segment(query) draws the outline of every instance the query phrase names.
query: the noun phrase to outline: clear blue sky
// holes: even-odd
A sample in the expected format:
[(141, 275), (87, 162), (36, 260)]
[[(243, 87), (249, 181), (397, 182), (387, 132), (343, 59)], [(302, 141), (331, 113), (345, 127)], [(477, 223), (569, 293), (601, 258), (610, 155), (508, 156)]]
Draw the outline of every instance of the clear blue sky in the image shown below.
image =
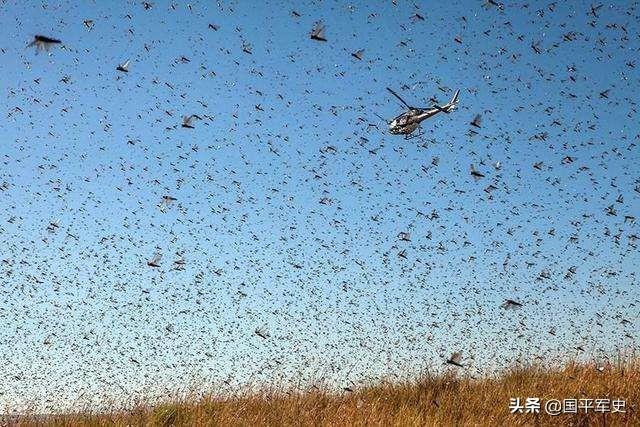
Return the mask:
[[(0, 379), (0, 406), (17, 407), (30, 400), (44, 410), (80, 401), (99, 402), (106, 395), (123, 401), (139, 392), (150, 396), (202, 383), (218, 392), (242, 384), (321, 380), (339, 387), (442, 368), (443, 360), (459, 349), (470, 375), (489, 373), (518, 361), (599, 358), (637, 347), (640, 198), (638, 94), (639, 14), (636, 3), (605, 3), (592, 14), (589, 2), (510, 2), (501, 10), (475, 2), (399, 2), (390, 2), (202, 2), (154, 2), (148, 11), (141, 2), (1, 2), (0, 7), (1, 144), (0, 195)], [(455, 89), (461, 89), (459, 109), (423, 122), (423, 136), (409, 140), (388, 134), (380, 117), (392, 118), (404, 109), (385, 89), (388, 85), (417, 107), (448, 100)], [(61, 39), (63, 44), (43, 53), (26, 47), (36, 33)], [(309, 32), (318, 19), (326, 25), (327, 43), (310, 40)], [(521, 310), (507, 311), (499, 307), (507, 297), (525, 303)], [(182, 115), (200, 115), (192, 130), (181, 128)], [(177, 251), (187, 260), (183, 272), (171, 269)], [(164, 254), (158, 269), (146, 265), (156, 251)], [(472, 163), (486, 176), (476, 182), (468, 172)], [(162, 211), (158, 206), (165, 194), (178, 199)], [(476, 113), (483, 115), (480, 129), (469, 126)], [(114, 69), (130, 58), (128, 74)], [(255, 334), (256, 327), (270, 334), (266, 341)], [(411, 233), (410, 243), (397, 238), (402, 231)], [(364, 48), (361, 62), (350, 54)]]

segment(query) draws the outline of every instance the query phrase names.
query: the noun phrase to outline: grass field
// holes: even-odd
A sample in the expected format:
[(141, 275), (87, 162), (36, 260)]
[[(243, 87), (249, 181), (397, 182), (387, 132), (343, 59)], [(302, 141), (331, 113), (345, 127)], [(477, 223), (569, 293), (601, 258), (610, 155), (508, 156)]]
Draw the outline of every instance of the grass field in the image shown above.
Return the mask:
[[(499, 378), (489, 379), (471, 379), (454, 371), (435, 377), (425, 377), (412, 383), (397, 384), (383, 383), (337, 394), (315, 389), (304, 392), (291, 393), (272, 391), (243, 393), (233, 397), (223, 398), (185, 399), (157, 405), (138, 405), (130, 410), (98, 413), (85, 412), (72, 414), (31, 417), (27, 415), (4, 419), (11, 425), (45, 425), (68, 426), (110, 425), (162, 426), (201, 425), (341, 426), (349, 425), (438, 426), (461, 425), (564, 425), (583, 426), (592, 425), (613, 426), (617, 425), (640, 426), (640, 362), (637, 360), (616, 365), (570, 364), (554, 369), (545, 369), (539, 366), (512, 369)], [(551, 399), (577, 399), (580, 407), (575, 413), (552, 416), (545, 414), (545, 402)], [(523, 405), (525, 397), (537, 397), (541, 399), (540, 414), (510, 412), (510, 399), (520, 397)], [(625, 406), (618, 408), (620, 412), (612, 412), (615, 400), (625, 400)], [(596, 399), (602, 399), (596, 408)], [(585, 411), (584, 406), (594, 405)], [(591, 402), (579, 399), (594, 399)]]

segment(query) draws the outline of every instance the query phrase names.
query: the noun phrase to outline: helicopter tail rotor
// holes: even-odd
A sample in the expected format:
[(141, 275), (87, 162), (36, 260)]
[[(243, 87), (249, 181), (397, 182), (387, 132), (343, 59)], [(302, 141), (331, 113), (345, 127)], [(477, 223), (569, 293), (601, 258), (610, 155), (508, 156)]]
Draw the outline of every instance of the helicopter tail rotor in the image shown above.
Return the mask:
[(457, 106), (459, 100), (459, 96), (460, 90), (456, 90), (450, 102), (441, 107), (444, 112), (449, 113), (453, 111)]

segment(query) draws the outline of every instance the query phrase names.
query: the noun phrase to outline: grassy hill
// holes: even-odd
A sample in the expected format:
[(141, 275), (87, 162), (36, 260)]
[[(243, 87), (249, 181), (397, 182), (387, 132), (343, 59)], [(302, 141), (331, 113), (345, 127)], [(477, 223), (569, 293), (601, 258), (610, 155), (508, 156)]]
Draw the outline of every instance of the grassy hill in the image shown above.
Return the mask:
[[(247, 392), (223, 399), (212, 397), (169, 402), (158, 405), (139, 405), (125, 412), (99, 413), (88, 412), (34, 417), (27, 415), (11, 418), (10, 425), (92, 426), (97, 425), (147, 425), (151, 426), (214, 425), (329, 426), (360, 425), (433, 426), (462, 425), (563, 425), (640, 426), (640, 362), (636, 361), (614, 365), (572, 364), (552, 369), (537, 366), (511, 369), (499, 378), (471, 379), (452, 371), (437, 377), (428, 376), (411, 383), (383, 383), (340, 393), (332, 393), (314, 389), (304, 392), (287, 392), (281, 391)], [(568, 413), (552, 416), (545, 413), (545, 403), (551, 399), (576, 399), (576, 413)], [(541, 399), (540, 413), (511, 413), (510, 399), (520, 397), (523, 406), (527, 397)], [(570, 411), (572, 400), (563, 403)], [(618, 405), (618, 412), (613, 412), (613, 405)], [(626, 404), (621, 408), (621, 399)]]

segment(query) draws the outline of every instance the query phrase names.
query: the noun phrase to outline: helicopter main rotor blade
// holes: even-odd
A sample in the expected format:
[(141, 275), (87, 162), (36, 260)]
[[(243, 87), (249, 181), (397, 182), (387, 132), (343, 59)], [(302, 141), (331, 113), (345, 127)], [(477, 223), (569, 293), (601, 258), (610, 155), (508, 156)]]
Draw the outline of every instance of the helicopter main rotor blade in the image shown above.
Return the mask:
[(387, 119), (386, 119), (378, 114), (379, 113), (374, 112), (374, 116), (375, 115), (384, 122), (388, 125), (392, 122), (391, 121)]
[(386, 89), (399, 100), (400, 100), (403, 105), (410, 109), (413, 109), (413, 107), (412, 107), (403, 100), (398, 94), (388, 87)]

